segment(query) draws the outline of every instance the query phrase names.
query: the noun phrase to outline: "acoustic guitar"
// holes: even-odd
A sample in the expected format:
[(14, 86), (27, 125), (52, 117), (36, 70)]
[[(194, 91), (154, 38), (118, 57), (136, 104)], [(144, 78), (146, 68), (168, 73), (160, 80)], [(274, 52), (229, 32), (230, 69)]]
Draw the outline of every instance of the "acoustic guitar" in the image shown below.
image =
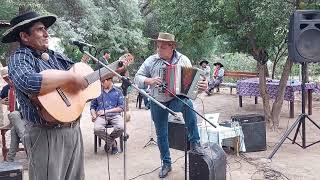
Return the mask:
[[(75, 63), (69, 71), (83, 77), (87, 80), (88, 84), (88, 88), (76, 92), (72, 91), (72, 84), (67, 84), (52, 91), (48, 93), (32, 98), (33, 102), (35, 102), (38, 107), (39, 115), (45, 120), (49, 122), (59, 122), (66, 123), (71, 122), (79, 118), (87, 102), (97, 97), (101, 94), (101, 88), (100, 77), (106, 79), (115, 75), (110, 71), (107, 68), (103, 67), (99, 70), (94, 71), (90, 66), (82, 62), (78, 62), (80, 63)], [(118, 73), (122, 73), (126, 70), (126, 65), (130, 64), (134, 59), (131, 54), (125, 54), (116, 61), (107, 66)]]

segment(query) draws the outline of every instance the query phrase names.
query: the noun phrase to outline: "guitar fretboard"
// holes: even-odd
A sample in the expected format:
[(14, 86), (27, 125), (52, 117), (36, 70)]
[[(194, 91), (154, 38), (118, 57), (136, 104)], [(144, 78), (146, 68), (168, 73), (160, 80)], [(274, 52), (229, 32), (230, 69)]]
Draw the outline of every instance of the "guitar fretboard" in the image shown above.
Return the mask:
[[(85, 75), (85, 79), (87, 79), (87, 80), (89, 84), (89, 85), (100, 79), (100, 77), (106, 76), (106, 75), (110, 74), (111, 77), (112, 73), (112, 72), (106, 68), (104, 67), (101, 68), (97, 70), (92, 73), (91, 73), (86, 76)], [(112, 63), (107, 65), (111, 69), (115, 71), (119, 66), (119, 61), (116, 61)]]

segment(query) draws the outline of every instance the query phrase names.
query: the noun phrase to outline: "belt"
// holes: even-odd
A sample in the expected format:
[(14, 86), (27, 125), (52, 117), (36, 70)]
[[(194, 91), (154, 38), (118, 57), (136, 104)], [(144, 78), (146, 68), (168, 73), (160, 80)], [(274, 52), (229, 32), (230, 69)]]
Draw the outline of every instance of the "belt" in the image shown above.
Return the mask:
[(33, 127), (39, 127), (52, 129), (55, 128), (72, 128), (78, 125), (79, 123), (79, 119), (76, 120), (71, 122), (65, 123), (61, 122), (57, 123), (51, 123), (47, 122), (43, 124), (32, 124), (28, 123), (27, 125)]

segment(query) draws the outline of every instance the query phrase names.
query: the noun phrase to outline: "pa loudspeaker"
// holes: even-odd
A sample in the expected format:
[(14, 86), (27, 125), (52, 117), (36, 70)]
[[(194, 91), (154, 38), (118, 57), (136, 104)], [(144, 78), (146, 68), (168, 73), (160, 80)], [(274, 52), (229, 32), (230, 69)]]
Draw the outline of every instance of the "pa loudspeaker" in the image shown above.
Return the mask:
[(189, 179), (192, 180), (226, 180), (226, 155), (222, 148), (217, 144), (215, 143), (209, 143), (204, 145), (204, 150), (205, 154), (203, 155), (199, 155), (191, 151), (189, 151)]
[(320, 11), (312, 10), (296, 10), (292, 15), (290, 19), (288, 38), (288, 50), (290, 59), (294, 62), (302, 63), (304, 62), (308, 63), (309, 62), (320, 62)]
[(255, 114), (249, 114), (247, 115), (236, 115), (231, 117), (232, 121), (237, 121), (241, 125), (244, 136), (244, 141), (246, 149), (246, 152), (251, 152), (262, 151), (266, 150), (267, 146), (266, 145), (266, 125), (265, 118), (263, 115)]

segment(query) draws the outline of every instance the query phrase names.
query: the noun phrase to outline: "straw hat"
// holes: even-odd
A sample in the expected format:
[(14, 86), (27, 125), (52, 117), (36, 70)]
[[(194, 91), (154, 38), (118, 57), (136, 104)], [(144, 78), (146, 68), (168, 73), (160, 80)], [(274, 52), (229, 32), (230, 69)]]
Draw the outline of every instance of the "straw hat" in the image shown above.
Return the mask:
[(176, 37), (172, 34), (163, 32), (159, 32), (158, 38), (156, 39), (148, 38), (155, 41), (171, 42), (172, 42), (176, 43), (175, 38)]

